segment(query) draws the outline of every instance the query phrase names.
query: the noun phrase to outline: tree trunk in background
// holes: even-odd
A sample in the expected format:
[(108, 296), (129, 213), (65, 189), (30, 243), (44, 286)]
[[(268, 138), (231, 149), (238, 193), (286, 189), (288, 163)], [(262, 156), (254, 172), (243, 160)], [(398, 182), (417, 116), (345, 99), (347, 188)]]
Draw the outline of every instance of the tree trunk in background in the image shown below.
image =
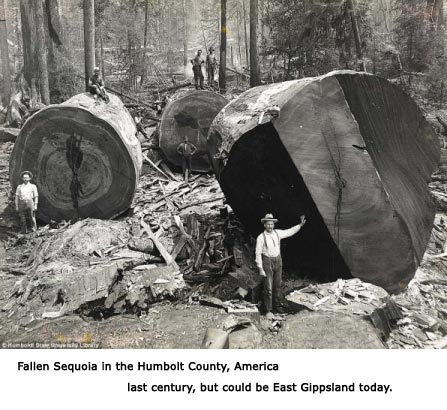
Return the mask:
[(142, 87), (144, 83), (146, 75), (146, 54), (147, 50), (148, 30), (148, 16), (149, 0), (145, 0), (145, 14), (144, 27), (143, 48), (143, 52), (141, 76), (140, 87)]
[(186, 75), (186, 73), (188, 65), (188, 15), (186, 5), (186, 0), (183, 0), (183, 9), (184, 29), (184, 36), (183, 47), (184, 49), (183, 58), (184, 71)]
[(358, 26), (356, 15), (355, 13), (354, 0), (346, 0), (346, 4), (351, 21), (353, 35), (356, 49), (356, 53), (359, 66), (359, 70), (364, 72), (366, 69), (365, 64), (363, 60), (363, 55), (360, 36)]
[(258, 57), (257, 36), (258, 14), (258, 0), (250, 0), (250, 86), (253, 87), (260, 85), (260, 78)]
[(5, 13), (4, 0), (0, 0), (0, 39), (1, 59), (2, 63), (3, 85), (2, 95), (3, 99), (3, 103), (6, 107), (9, 103), (11, 95), (11, 79), (10, 66), (9, 51), (7, 37), (6, 15)]
[(227, 16), (226, 17), (227, 11), (227, 0), (221, 0), (221, 27), (220, 31), (221, 35), (220, 38), (220, 53), (219, 76), (219, 88), (224, 90), (226, 87), (226, 59), (227, 37), (227, 24), (226, 20)]
[(36, 36), (36, 55), (37, 69), (39, 80), (39, 86), (42, 104), (43, 103), (47, 105), (50, 104), (49, 83), (47, 61), (47, 48), (44, 23), (44, 5), (42, 0), (33, 0), (33, 6), (35, 14)]
[(237, 33), (238, 49), (238, 53), (239, 65), (242, 66), (242, 60), (241, 43), (240, 24), (240, 13), (238, 8), (237, 11)]
[(104, 80), (106, 75), (105, 70), (104, 49), (103, 40), (103, 34), (102, 29), (103, 23), (102, 20), (99, 24), (99, 33), (100, 53), (100, 58), (101, 72)]
[(244, 31), (245, 41), (245, 47), (246, 65), (247, 69), (249, 65), (249, 44), (247, 30), (247, 23), (246, 25), (247, 20), (247, 16), (246, 9), (245, 0), (243, 0), (242, 4), (243, 10)]
[(88, 87), (88, 83), (89, 79), (93, 72), (95, 65), (95, 25), (94, 4), (94, 0), (83, 0), (84, 26), (84, 44), (85, 66), (85, 78), (86, 90)]

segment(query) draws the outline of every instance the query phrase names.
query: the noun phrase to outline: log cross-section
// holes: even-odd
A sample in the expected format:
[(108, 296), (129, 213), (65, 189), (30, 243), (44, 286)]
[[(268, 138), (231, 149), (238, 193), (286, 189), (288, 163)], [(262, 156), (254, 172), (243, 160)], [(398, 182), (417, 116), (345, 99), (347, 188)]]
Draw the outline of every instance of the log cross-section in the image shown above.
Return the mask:
[(95, 99), (88, 93), (80, 94), (61, 104), (48, 106), (28, 119), (18, 137), (11, 156), (10, 165), (10, 178), (13, 189), (20, 183), (20, 173), (25, 170), (32, 171), (39, 193), (38, 218), (44, 222), (76, 219), (90, 217), (104, 219), (116, 217), (128, 209), (132, 201), (138, 182), (142, 165), (141, 147), (136, 135), (136, 128), (132, 118), (118, 97), (110, 95), (110, 103)]
[[(354, 276), (381, 286), (392, 292), (402, 290), (413, 276), (424, 253), (432, 227), (435, 209), (427, 184), (431, 174), (438, 168), (440, 152), (438, 139), (414, 101), (400, 89), (386, 80), (369, 74), (338, 70), (323, 77), (311, 78), (252, 88), (226, 106), (215, 118), (208, 136), (208, 151), (222, 188), (231, 206), (252, 234), (257, 234), (263, 229), (259, 219), (268, 211), (278, 217), (280, 229), (298, 223), (300, 214), (306, 214), (308, 222), (300, 233), (284, 242), (284, 257), (291, 271), (328, 280)], [(279, 118), (270, 114), (275, 105), (279, 107)]]

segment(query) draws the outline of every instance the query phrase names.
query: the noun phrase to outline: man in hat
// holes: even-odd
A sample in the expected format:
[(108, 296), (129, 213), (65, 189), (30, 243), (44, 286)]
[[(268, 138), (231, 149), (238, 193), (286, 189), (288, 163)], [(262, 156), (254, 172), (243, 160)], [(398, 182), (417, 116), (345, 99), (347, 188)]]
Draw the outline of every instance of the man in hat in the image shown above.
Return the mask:
[(191, 173), (192, 160), (192, 156), (197, 152), (197, 148), (194, 144), (190, 143), (187, 136), (184, 137), (184, 142), (180, 144), (177, 148), (177, 152), (181, 155), (182, 159), (182, 169), (185, 182), (188, 182), (189, 177)]
[(190, 60), (193, 67), (193, 71), (195, 84), (195, 88), (198, 89), (200, 85), (200, 89), (204, 89), (203, 85), (204, 77), (202, 71), (202, 66), (205, 62), (203, 59), (202, 55), (202, 51), (200, 48), (194, 58)]
[(15, 198), (15, 207), (19, 215), (21, 223), (21, 232), (25, 233), (29, 232), (28, 227), (29, 222), (34, 233), (37, 229), (35, 214), (38, 204), (38, 193), (36, 185), (32, 184), (30, 181), (33, 177), (32, 173), (28, 171), (25, 171), (21, 173), (22, 184), (17, 186)]
[(107, 94), (106, 94), (104, 82), (101, 76), (100, 75), (100, 71), (99, 67), (95, 67), (94, 69), (94, 73), (91, 78), (90, 76), (89, 83), (89, 92), (94, 95), (94, 98), (100, 97), (106, 101), (107, 103), (109, 100), (109, 98)]
[(212, 86), (214, 85), (214, 76), (216, 71), (217, 65), (217, 59), (214, 52), (214, 48), (210, 46), (209, 51), (209, 52), (206, 59), (206, 67), (208, 82), (209, 85)]
[(302, 227), (306, 222), (305, 216), (301, 215), (301, 223), (286, 230), (275, 230), (274, 225), (277, 221), (272, 214), (267, 214), (260, 220), (264, 225), (265, 230), (257, 237), (256, 246), (256, 261), (260, 274), (263, 278), (263, 303), (267, 318), (273, 318), (272, 310), (281, 311), (280, 290), (282, 275), (282, 260), (280, 250), (280, 242), (281, 240), (292, 236), (299, 232)]

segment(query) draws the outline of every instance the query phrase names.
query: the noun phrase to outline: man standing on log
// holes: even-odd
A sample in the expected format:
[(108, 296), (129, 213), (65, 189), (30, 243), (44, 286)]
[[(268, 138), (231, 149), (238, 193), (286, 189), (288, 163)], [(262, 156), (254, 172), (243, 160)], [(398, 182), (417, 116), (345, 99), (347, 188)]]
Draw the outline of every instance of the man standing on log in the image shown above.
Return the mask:
[(184, 137), (184, 142), (180, 144), (177, 148), (177, 152), (182, 156), (182, 169), (185, 182), (188, 182), (191, 172), (192, 160), (192, 156), (196, 153), (197, 149), (195, 145), (189, 142), (187, 136)]
[(209, 51), (209, 52), (206, 59), (206, 66), (208, 82), (209, 86), (213, 87), (214, 83), (214, 76), (216, 71), (217, 65), (217, 59), (214, 53), (214, 48), (210, 46)]
[(21, 232), (25, 234), (28, 232), (28, 222), (31, 222), (31, 229), (34, 233), (37, 229), (35, 214), (37, 210), (38, 200), (38, 193), (36, 185), (32, 184), (30, 181), (33, 177), (32, 173), (28, 171), (25, 171), (21, 173), (22, 184), (18, 185), (15, 197), (15, 206), (16, 210), (19, 214), (21, 223)]
[(193, 67), (194, 80), (196, 89), (199, 89), (199, 85), (200, 85), (200, 89), (204, 89), (203, 85), (204, 79), (204, 77), (202, 71), (202, 66), (205, 62), (202, 57), (201, 54), (202, 54), (202, 50), (200, 48), (194, 58), (190, 60)]
[(89, 89), (90, 93), (94, 95), (94, 98), (100, 97), (106, 101), (107, 103), (109, 100), (109, 98), (106, 93), (105, 88), (104, 82), (100, 75), (100, 71), (99, 67), (95, 67), (94, 69), (94, 73), (90, 79), (89, 82)]
[(278, 220), (274, 218), (272, 214), (267, 214), (260, 220), (264, 225), (265, 230), (257, 237), (256, 246), (256, 261), (260, 274), (263, 278), (263, 305), (268, 319), (273, 318), (272, 309), (280, 313), (282, 309), (280, 297), (280, 291), (282, 276), (282, 260), (280, 250), (280, 242), (281, 240), (292, 236), (299, 232), (302, 227), (306, 222), (305, 216), (301, 215), (301, 223), (286, 230), (275, 230), (274, 225)]

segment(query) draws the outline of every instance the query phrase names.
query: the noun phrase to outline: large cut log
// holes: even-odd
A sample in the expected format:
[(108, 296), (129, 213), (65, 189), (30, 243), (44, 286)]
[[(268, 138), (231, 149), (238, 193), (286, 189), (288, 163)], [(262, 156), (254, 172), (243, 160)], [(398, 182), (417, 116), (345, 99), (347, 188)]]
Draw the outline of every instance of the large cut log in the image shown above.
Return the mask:
[(198, 150), (192, 159), (192, 169), (196, 171), (210, 171), (210, 166), (206, 148), (207, 144), (206, 140), (209, 128), (216, 115), (228, 102), (225, 98), (218, 94), (212, 92), (199, 90), (189, 92), (177, 99), (169, 103), (164, 110), (160, 126), (160, 147), (170, 162), (174, 165), (181, 166), (183, 160), (177, 151), (178, 145), (184, 141), (184, 137), (187, 136), (190, 142), (194, 144)]
[(61, 104), (48, 106), (29, 118), (21, 130), (11, 155), (10, 166), (10, 181), (14, 190), (20, 180), (20, 173), (26, 169), (34, 174), (34, 181), (39, 191), (39, 202), (38, 217), (45, 222), (83, 218), (89, 217), (103, 219), (116, 217), (128, 209), (135, 193), (142, 165), (141, 147), (136, 135), (136, 128), (132, 118), (118, 97), (110, 95), (110, 103), (94, 99), (89, 93), (80, 94)]
[[(354, 276), (378, 285), (392, 292), (402, 289), (414, 275), (425, 250), (433, 224), (435, 208), (427, 187), (430, 176), (438, 167), (440, 152), (438, 139), (413, 100), (396, 86), (376, 76), (348, 71), (337, 71), (322, 77), (297, 80), (250, 89), (225, 107), (214, 120), (208, 138), (209, 154), (223, 191), (234, 210), (251, 233), (258, 234), (262, 229), (259, 218), (271, 211), (279, 220), (278, 227), (283, 228), (298, 223), (300, 214), (306, 214), (308, 222), (300, 233), (284, 242), (284, 256), (290, 270), (329, 280)], [(275, 105), (280, 106), (279, 118), (264, 113)]]

